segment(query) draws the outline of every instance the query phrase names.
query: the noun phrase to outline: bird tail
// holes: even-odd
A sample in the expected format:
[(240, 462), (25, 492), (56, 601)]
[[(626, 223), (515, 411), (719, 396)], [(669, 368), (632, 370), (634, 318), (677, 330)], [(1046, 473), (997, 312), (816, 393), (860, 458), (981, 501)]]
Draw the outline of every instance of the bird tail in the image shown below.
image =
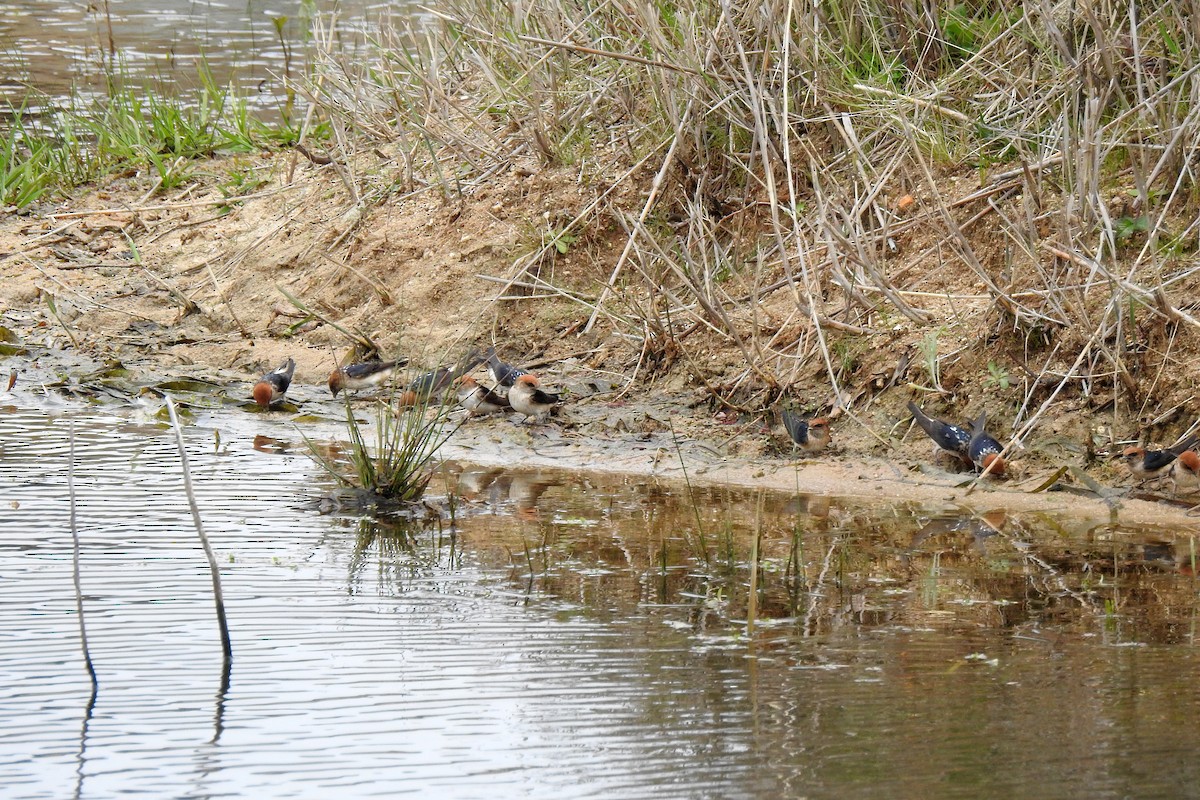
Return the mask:
[(1168, 451), (1177, 456), (1193, 448), (1200, 440), (1200, 434), (1193, 434), (1188, 436), (1184, 439), (1171, 447)]
[[(455, 377), (467, 374), (488, 359), (488, 355), (480, 352), (478, 348), (472, 347), (464, 357), (456, 371)], [(492, 357), (495, 357), (494, 348), (489, 348)]]
[(983, 433), (986, 425), (986, 420), (987, 414), (984, 410), (971, 424), (971, 429), (973, 437)]
[(784, 426), (792, 440), (798, 443), (804, 439), (807, 431), (807, 421), (787, 407), (781, 410), (781, 415)]

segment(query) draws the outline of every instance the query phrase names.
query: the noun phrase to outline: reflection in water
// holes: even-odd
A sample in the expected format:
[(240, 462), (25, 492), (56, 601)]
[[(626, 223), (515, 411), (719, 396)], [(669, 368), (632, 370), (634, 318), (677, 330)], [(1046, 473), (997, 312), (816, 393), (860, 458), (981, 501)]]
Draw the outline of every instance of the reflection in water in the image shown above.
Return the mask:
[[(101, 693), (90, 703), (75, 631), (65, 496), (68, 446), (64, 422), (18, 406), (0, 415), (0, 501), (0, 536), (0, 728), (0, 778), (7, 797), (110, 797), (134, 787), (152, 796), (726, 797), (1185, 796), (1200, 776), (1190, 743), (1200, 704), (1195, 688), (1197, 596), (1191, 532), (1088, 527), (1047, 515), (998, 512), (976, 515), (666, 484), (649, 480), (449, 465), (433, 485), (448, 493), (439, 518), (422, 523), (348, 515), (321, 501), (331, 490), (290, 431), (256, 418), (222, 430), (217, 451), (210, 430), (188, 430), (189, 456), (204, 525), (219, 552), (237, 664), (225, 674), (211, 618), (211, 590), (195, 541), (171, 443), (161, 432), (111, 419), (79, 416), (76, 475), (85, 601)], [(746, 626), (754, 520), (761, 533), (754, 632)]]
[[(1165, 541), (1136, 537), (1111, 527), (1069, 529), (1055, 522), (1062, 539), (1045, 540), (1046, 520), (1039, 515), (1017, 516), (1002, 511), (925, 516), (910, 508), (870, 509), (825, 498), (768, 496), (745, 490), (682, 490), (634, 481), (616, 487), (592, 485), (587, 478), (469, 467), (455, 473), (462, 505), (456, 509), (465, 546), (486, 568), (506, 570), (514, 589), (529, 590), (543, 597), (576, 600), (600, 595), (609, 607), (631, 615), (651, 604), (689, 608), (688, 621), (695, 630), (740, 624), (746, 620), (753, 522), (757, 502), (765, 508), (757, 593), (758, 616), (797, 623), (797, 632), (807, 636), (827, 635), (850, 628), (886, 625), (923, 626), (953, 618), (957, 624), (1009, 629), (1052, 622), (1086, 626), (1115, 611), (1157, 607), (1149, 601), (1175, 583), (1188, 597), (1194, 590), (1176, 550), (1191, 548), (1191, 536)], [(701, 508), (699, 524), (691, 499)]]
[(78, 748), (76, 754), (75, 780), (72, 795), (73, 799), (83, 797), (83, 785), (87, 756), (88, 731), (92, 720), (98, 695), (98, 686), (93, 680), (88, 700), (84, 709), (78, 737)]

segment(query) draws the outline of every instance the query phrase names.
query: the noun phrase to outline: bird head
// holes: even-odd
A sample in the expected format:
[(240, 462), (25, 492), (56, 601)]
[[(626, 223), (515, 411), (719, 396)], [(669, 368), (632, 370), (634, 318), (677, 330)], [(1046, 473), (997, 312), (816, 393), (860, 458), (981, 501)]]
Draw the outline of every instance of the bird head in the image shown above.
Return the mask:
[(253, 387), (252, 396), (255, 402), (261, 407), (265, 409), (269, 407), (272, 399), (272, 387), (267, 382), (259, 382)]
[(1142, 460), (1145, 456), (1146, 452), (1144, 448), (1136, 446), (1131, 446), (1123, 449), (1122, 456), (1128, 465), (1134, 464)]
[(822, 447), (827, 446), (831, 441), (830, 426), (828, 418), (814, 418), (808, 421), (808, 433), (810, 440)]
[(332, 395), (336, 397), (339, 391), (343, 388), (344, 380), (344, 375), (340, 369), (336, 369), (331, 374), (328, 380), (328, 387)]
[(989, 470), (988, 474), (997, 476), (998, 477), (1004, 475), (1006, 466), (1005, 460), (997, 454), (989, 453), (984, 456), (982, 460), (982, 465), (985, 470)]
[(537, 387), (540, 383), (534, 375), (530, 374), (525, 374), (515, 378), (515, 383), (527, 385), (533, 387)]

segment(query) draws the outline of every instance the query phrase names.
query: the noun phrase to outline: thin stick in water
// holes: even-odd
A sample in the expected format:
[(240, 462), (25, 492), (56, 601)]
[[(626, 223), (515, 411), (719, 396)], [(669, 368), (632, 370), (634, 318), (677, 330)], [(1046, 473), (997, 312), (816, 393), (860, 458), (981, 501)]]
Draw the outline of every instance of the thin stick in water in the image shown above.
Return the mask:
[(758, 582), (760, 551), (762, 535), (762, 524), (765, 496), (760, 492), (757, 500), (750, 564), (749, 589), (747, 608), (747, 635), (752, 647), (756, 620), (758, 613)]
[(69, 457), (67, 481), (69, 494), (69, 525), (73, 542), (73, 579), (81, 643), (85, 665), (92, 683), (93, 701), (98, 688), (98, 680), (89, 649), (84, 613), (81, 587), (80, 564), (80, 542), (77, 529), (74, 482), (75, 436), (74, 421), (71, 421), (69, 427)]
[(212, 578), (214, 598), (226, 666), (232, 661), (232, 651), (220, 580), (219, 571), (215, 556), (202, 526), (200, 515), (193, 491), (181, 426), (178, 420), (173, 399), (167, 394), (166, 401), (169, 417), (176, 436), (176, 441), (180, 456), (184, 485), (193, 521), (208, 561)]

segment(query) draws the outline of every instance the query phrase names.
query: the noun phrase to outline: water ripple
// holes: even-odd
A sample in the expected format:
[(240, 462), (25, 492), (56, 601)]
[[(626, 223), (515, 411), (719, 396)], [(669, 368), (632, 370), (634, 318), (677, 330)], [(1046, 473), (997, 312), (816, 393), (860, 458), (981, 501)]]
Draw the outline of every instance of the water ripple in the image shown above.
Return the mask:
[[(867, 549), (886, 524), (908, 541), (919, 524), (898, 513), (824, 508), (812, 535), (821, 546), (808, 579), (817, 580), (831, 537), (858, 537), (842, 556), (836, 580), (767, 620), (752, 641), (739, 621), (738, 581), (710, 577), (726, 567), (660, 559), (694, 539), (692, 509), (652, 505), (637, 483), (600, 484), (558, 477), (534, 504), (510, 502), (504, 475), (451, 535), (317, 513), (314, 500), (329, 488), (309, 459), (260, 453), (234, 431), (215, 450), (210, 433), (186, 431), (203, 522), (218, 551), (235, 657), (225, 691), (208, 568), (192, 527), (172, 437), (101, 415), (76, 415), (77, 504), (89, 638), (101, 688), (90, 717), (71, 582), (71, 541), (66, 525), (67, 419), (18, 408), (0, 422), (0, 782), (7, 798), (211, 797), (429, 797), (695, 798), (960, 796), (991, 798), (1043, 792), (1063, 797), (1110, 797), (1146, 789), (1191, 786), (1199, 776), (1188, 736), (1200, 707), (1194, 680), (1200, 658), (1191, 646), (1117, 647), (1128, 640), (1076, 620), (1052, 637), (985, 624), (1000, 606), (952, 590), (1004, 584), (1010, 574), (985, 572), (976, 582), (949, 564), (911, 577), (911, 558), (886, 575), (876, 573), (900, 548), (892, 541)], [(744, 532), (755, 512), (709, 493), (704, 517)], [(1183, 598), (1177, 573), (1152, 573), (1152, 592)], [(1013, 617), (1012, 625), (1053, 625), (1052, 616)], [(689, 494), (664, 489), (655, 502), (680, 504)], [(1017, 593), (1031, 592), (1016, 559)], [(1112, 623), (1137, 631), (1133, 616)]]

